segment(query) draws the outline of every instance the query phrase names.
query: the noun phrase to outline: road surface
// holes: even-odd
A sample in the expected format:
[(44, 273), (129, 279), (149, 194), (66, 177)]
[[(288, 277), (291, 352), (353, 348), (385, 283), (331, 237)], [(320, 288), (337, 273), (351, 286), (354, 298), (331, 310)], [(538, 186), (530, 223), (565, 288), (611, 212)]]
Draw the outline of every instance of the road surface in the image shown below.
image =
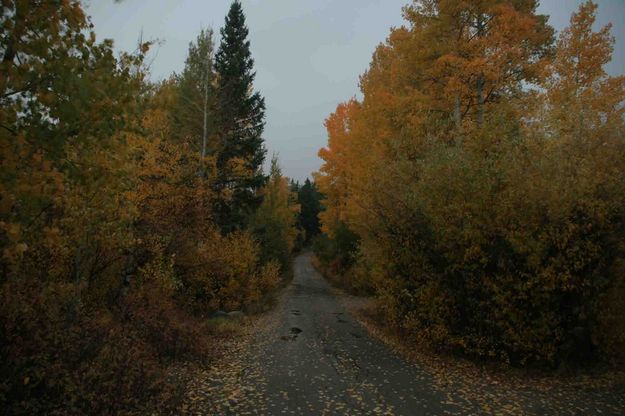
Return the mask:
[(541, 390), (492, 386), (500, 383), (483, 383), (481, 376), (471, 382), (458, 382), (453, 374), (449, 377), (455, 381), (445, 382), (446, 371), (428, 371), (401, 358), (367, 332), (346, 309), (343, 295), (338, 294), (311, 265), (311, 253), (304, 253), (294, 260), (294, 281), (285, 289), (273, 311), (264, 319), (259, 320), (246, 343), (200, 377), (192, 388), (192, 400), (184, 409), (187, 414), (350, 415), (428, 415), (451, 414), (624, 414), (623, 397), (614, 397), (615, 393), (600, 388), (590, 393), (578, 394), (578, 389), (545, 388)]
[(268, 362), (265, 375), (268, 385), (272, 387), (268, 393), (268, 409), (279, 413), (283, 411), (290, 413), (305, 410), (313, 414), (412, 414), (433, 413), (438, 414), (443, 413), (445, 397), (431, 387), (433, 384), (427, 374), (407, 364), (379, 342), (370, 338), (366, 331), (346, 310), (329, 285), (311, 265), (310, 254), (303, 254), (295, 260), (294, 280), (280, 305), (279, 324), (274, 327), (274, 335), (264, 348), (264, 359)]

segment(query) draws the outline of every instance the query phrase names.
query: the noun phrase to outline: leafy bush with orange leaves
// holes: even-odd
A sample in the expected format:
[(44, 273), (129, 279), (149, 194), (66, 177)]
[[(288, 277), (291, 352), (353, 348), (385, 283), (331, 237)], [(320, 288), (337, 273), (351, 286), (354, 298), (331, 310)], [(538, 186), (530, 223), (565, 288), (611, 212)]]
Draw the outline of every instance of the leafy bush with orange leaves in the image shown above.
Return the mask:
[(411, 27), (393, 30), (387, 43), (377, 49), (369, 70), (362, 78), (363, 100), (344, 103), (327, 119), (328, 147), (319, 152), (325, 162), (315, 180), (326, 197), (322, 218), (324, 231), (333, 239), (337, 224), (345, 224), (360, 237), (358, 267), (368, 272), (388, 321), (408, 335), (439, 348), (448, 348), (517, 363), (574, 361), (603, 354), (613, 357), (622, 343), (624, 315), (617, 293), (622, 293), (625, 234), (625, 163), (624, 124), (625, 77), (608, 77), (602, 68), (610, 59), (613, 41), (607, 28), (592, 32), (596, 5), (585, 2), (554, 46), (545, 17), (535, 15), (535, 1), (497, 1), (477, 4), (430, 1), (416, 2), (404, 10)]

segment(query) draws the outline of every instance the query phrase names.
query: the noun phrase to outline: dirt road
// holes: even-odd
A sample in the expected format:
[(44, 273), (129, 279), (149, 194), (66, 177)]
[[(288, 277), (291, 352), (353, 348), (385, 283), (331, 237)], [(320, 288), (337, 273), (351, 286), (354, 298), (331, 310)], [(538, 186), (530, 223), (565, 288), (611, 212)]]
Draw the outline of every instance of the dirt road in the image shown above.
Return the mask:
[(445, 397), (432, 388), (428, 375), (405, 363), (377, 341), (371, 339), (362, 327), (350, 316), (327, 283), (311, 265), (309, 253), (296, 258), (294, 280), (280, 306), (279, 323), (274, 327), (273, 335), (264, 350), (263, 359), (267, 360), (266, 377), (267, 384), (272, 387), (268, 392), (268, 408), (278, 413), (284, 410), (288, 413), (306, 410), (314, 414), (392, 414), (443, 413)]
[[(482, 379), (478, 378), (476, 383), (459, 382), (451, 375), (452, 382), (440, 382), (446, 377), (445, 370), (434, 373), (404, 360), (371, 336), (347, 311), (341, 297), (311, 265), (311, 254), (305, 253), (296, 258), (294, 264), (294, 280), (285, 290), (273, 311), (257, 322), (246, 342), (234, 348), (228, 357), (201, 376), (192, 388), (192, 397), (184, 412), (189, 414), (352, 415), (381, 415), (499, 414), (621, 414), (623, 398), (613, 397), (614, 392), (597, 391), (579, 395), (576, 390), (546, 389), (540, 392), (533, 389), (518, 389), (482, 387)], [(609, 396), (606, 402), (596, 406), (603, 393)], [(569, 399), (572, 394), (576, 398), (575, 403)]]

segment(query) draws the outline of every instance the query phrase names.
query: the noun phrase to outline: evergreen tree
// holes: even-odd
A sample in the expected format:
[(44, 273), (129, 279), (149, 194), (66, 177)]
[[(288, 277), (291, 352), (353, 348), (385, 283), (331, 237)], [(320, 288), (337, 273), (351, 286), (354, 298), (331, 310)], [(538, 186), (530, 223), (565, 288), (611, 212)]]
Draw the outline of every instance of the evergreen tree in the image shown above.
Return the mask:
[(247, 29), (241, 3), (237, 0), (233, 3), (225, 20), (225, 25), (221, 30), (221, 43), (215, 59), (215, 67), (218, 77), (219, 132), (221, 140), (218, 161), (221, 187), (232, 191), (232, 199), (218, 208), (218, 218), (223, 231), (228, 232), (241, 227), (245, 224), (245, 217), (260, 204), (261, 198), (258, 191), (264, 184), (267, 178), (261, 173), (266, 151), (263, 144), (262, 134), (264, 129), (265, 106), (264, 99), (258, 92), (253, 92), (254, 72)]
[(299, 225), (305, 232), (305, 242), (309, 243), (313, 237), (317, 235), (320, 231), (320, 222), (318, 216), (322, 208), (321, 203), (322, 195), (317, 189), (316, 185), (307, 178), (301, 187), (298, 186), (298, 198), (301, 208), (299, 216)]
[(297, 194), (299, 194), (299, 193), (301, 186), (299, 183), (299, 181), (296, 181), (292, 179), (290, 179), (289, 183), (289, 187), (291, 191)]

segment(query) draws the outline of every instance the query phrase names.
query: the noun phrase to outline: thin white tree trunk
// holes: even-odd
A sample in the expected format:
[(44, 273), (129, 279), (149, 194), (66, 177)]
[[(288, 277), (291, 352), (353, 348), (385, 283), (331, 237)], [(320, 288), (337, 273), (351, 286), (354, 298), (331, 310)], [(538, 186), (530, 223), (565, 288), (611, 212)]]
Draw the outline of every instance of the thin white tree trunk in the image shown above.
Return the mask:
[(462, 121), (461, 106), (461, 102), (459, 92), (456, 96), (454, 106), (454, 111), (453, 115), (456, 129), (456, 144), (458, 145), (462, 144)]
[(477, 90), (478, 112), (478, 126), (482, 126), (484, 119), (484, 107), (485, 103), (484, 92), (484, 80), (483, 75), (480, 74), (477, 83)]
[(208, 104), (209, 82), (210, 82), (209, 75), (210, 70), (209, 66), (211, 61), (209, 54), (206, 59), (206, 70), (204, 86), (203, 118), (203, 130), (202, 145), (201, 156), (202, 176), (206, 175), (205, 174), (205, 162), (207, 147), (207, 141), (208, 119)]

